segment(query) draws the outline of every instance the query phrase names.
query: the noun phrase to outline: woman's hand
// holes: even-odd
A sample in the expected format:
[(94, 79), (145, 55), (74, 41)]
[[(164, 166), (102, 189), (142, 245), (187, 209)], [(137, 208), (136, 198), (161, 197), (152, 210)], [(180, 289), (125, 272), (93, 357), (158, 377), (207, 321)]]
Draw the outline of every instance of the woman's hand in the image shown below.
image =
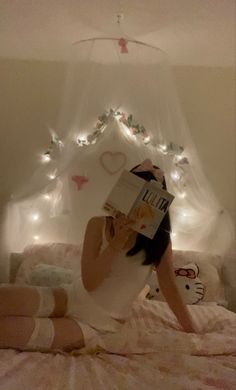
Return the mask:
[(134, 224), (133, 220), (123, 214), (119, 213), (113, 220), (114, 236), (111, 240), (110, 242), (110, 246), (114, 249), (118, 251), (122, 251), (127, 243), (133, 231), (132, 227)]

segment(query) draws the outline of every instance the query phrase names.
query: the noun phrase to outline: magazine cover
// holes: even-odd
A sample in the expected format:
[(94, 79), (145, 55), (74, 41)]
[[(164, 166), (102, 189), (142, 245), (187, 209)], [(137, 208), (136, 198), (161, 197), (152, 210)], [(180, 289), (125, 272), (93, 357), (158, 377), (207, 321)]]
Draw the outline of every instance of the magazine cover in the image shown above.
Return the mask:
[(145, 182), (144, 186), (132, 207), (128, 215), (132, 219), (137, 222), (134, 226), (134, 230), (152, 239), (170, 206), (174, 198), (174, 196), (167, 191), (161, 188), (154, 180), (150, 182)]
[(139, 177), (130, 172), (125, 170), (123, 171), (108, 197), (103, 207), (104, 210), (110, 215), (115, 217), (118, 211), (130, 217), (135, 221), (133, 229), (149, 238), (153, 238), (161, 222), (174, 198), (174, 196), (167, 191), (163, 189), (159, 183), (155, 181), (147, 182)]

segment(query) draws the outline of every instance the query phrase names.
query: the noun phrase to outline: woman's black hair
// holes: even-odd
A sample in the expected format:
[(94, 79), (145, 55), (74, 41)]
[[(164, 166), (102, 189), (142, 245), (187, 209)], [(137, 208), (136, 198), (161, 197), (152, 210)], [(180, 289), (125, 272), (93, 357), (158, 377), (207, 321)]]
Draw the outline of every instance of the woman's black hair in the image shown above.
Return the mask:
[[(163, 255), (167, 248), (170, 241), (171, 226), (169, 212), (167, 212), (164, 217), (153, 239), (151, 239), (139, 233), (138, 233), (136, 241), (134, 247), (129, 250), (126, 255), (128, 256), (132, 256), (138, 253), (139, 251), (144, 250), (145, 254), (145, 259), (142, 265), (149, 265), (153, 264), (158, 265), (160, 262)], [(135, 167), (129, 171), (147, 181), (156, 180), (156, 179), (152, 172), (148, 171), (140, 172), (132, 172), (138, 167)], [(163, 178), (162, 186), (163, 184), (163, 189), (167, 189), (165, 178)], [(159, 167), (153, 166), (157, 169)]]

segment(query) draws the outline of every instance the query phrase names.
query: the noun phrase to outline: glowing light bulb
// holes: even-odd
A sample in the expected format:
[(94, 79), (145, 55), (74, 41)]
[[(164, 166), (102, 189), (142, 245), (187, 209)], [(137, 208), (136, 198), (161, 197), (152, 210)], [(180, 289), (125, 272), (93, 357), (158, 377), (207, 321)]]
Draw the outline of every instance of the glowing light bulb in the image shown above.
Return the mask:
[(49, 200), (51, 199), (51, 196), (48, 194), (44, 194), (43, 197), (44, 199)]
[(34, 221), (38, 221), (40, 216), (38, 213), (35, 213), (31, 215), (31, 219)]
[(51, 161), (51, 157), (49, 153), (44, 153), (41, 157), (41, 159), (43, 163), (47, 163)]
[(178, 162), (184, 158), (180, 155), (175, 155), (175, 157), (174, 157), (176, 162)]
[(160, 144), (159, 146), (162, 151), (165, 152), (167, 151), (167, 145), (163, 144)]
[(40, 236), (37, 235), (33, 236), (33, 239), (36, 241), (40, 240), (39, 239), (39, 237)]
[(48, 176), (50, 180), (54, 180), (56, 177), (57, 176), (53, 173), (49, 174), (48, 175)]
[(174, 171), (172, 172), (171, 173), (171, 177), (174, 181), (178, 181), (179, 180), (181, 176), (179, 172), (178, 171)]
[(128, 133), (126, 134), (130, 136), (134, 136), (134, 135), (130, 129), (126, 126), (124, 124), (123, 128), (124, 126), (125, 132)]

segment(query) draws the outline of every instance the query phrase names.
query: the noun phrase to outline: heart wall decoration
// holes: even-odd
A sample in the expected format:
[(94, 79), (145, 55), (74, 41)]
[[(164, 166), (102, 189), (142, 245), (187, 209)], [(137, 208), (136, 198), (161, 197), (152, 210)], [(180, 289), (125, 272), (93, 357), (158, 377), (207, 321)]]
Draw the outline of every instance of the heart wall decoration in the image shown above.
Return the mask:
[(127, 160), (127, 158), (125, 154), (121, 152), (116, 152), (106, 151), (101, 154), (101, 155), (99, 159), (100, 163), (103, 168), (108, 174), (113, 175), (117, 173), (125, 167)]

